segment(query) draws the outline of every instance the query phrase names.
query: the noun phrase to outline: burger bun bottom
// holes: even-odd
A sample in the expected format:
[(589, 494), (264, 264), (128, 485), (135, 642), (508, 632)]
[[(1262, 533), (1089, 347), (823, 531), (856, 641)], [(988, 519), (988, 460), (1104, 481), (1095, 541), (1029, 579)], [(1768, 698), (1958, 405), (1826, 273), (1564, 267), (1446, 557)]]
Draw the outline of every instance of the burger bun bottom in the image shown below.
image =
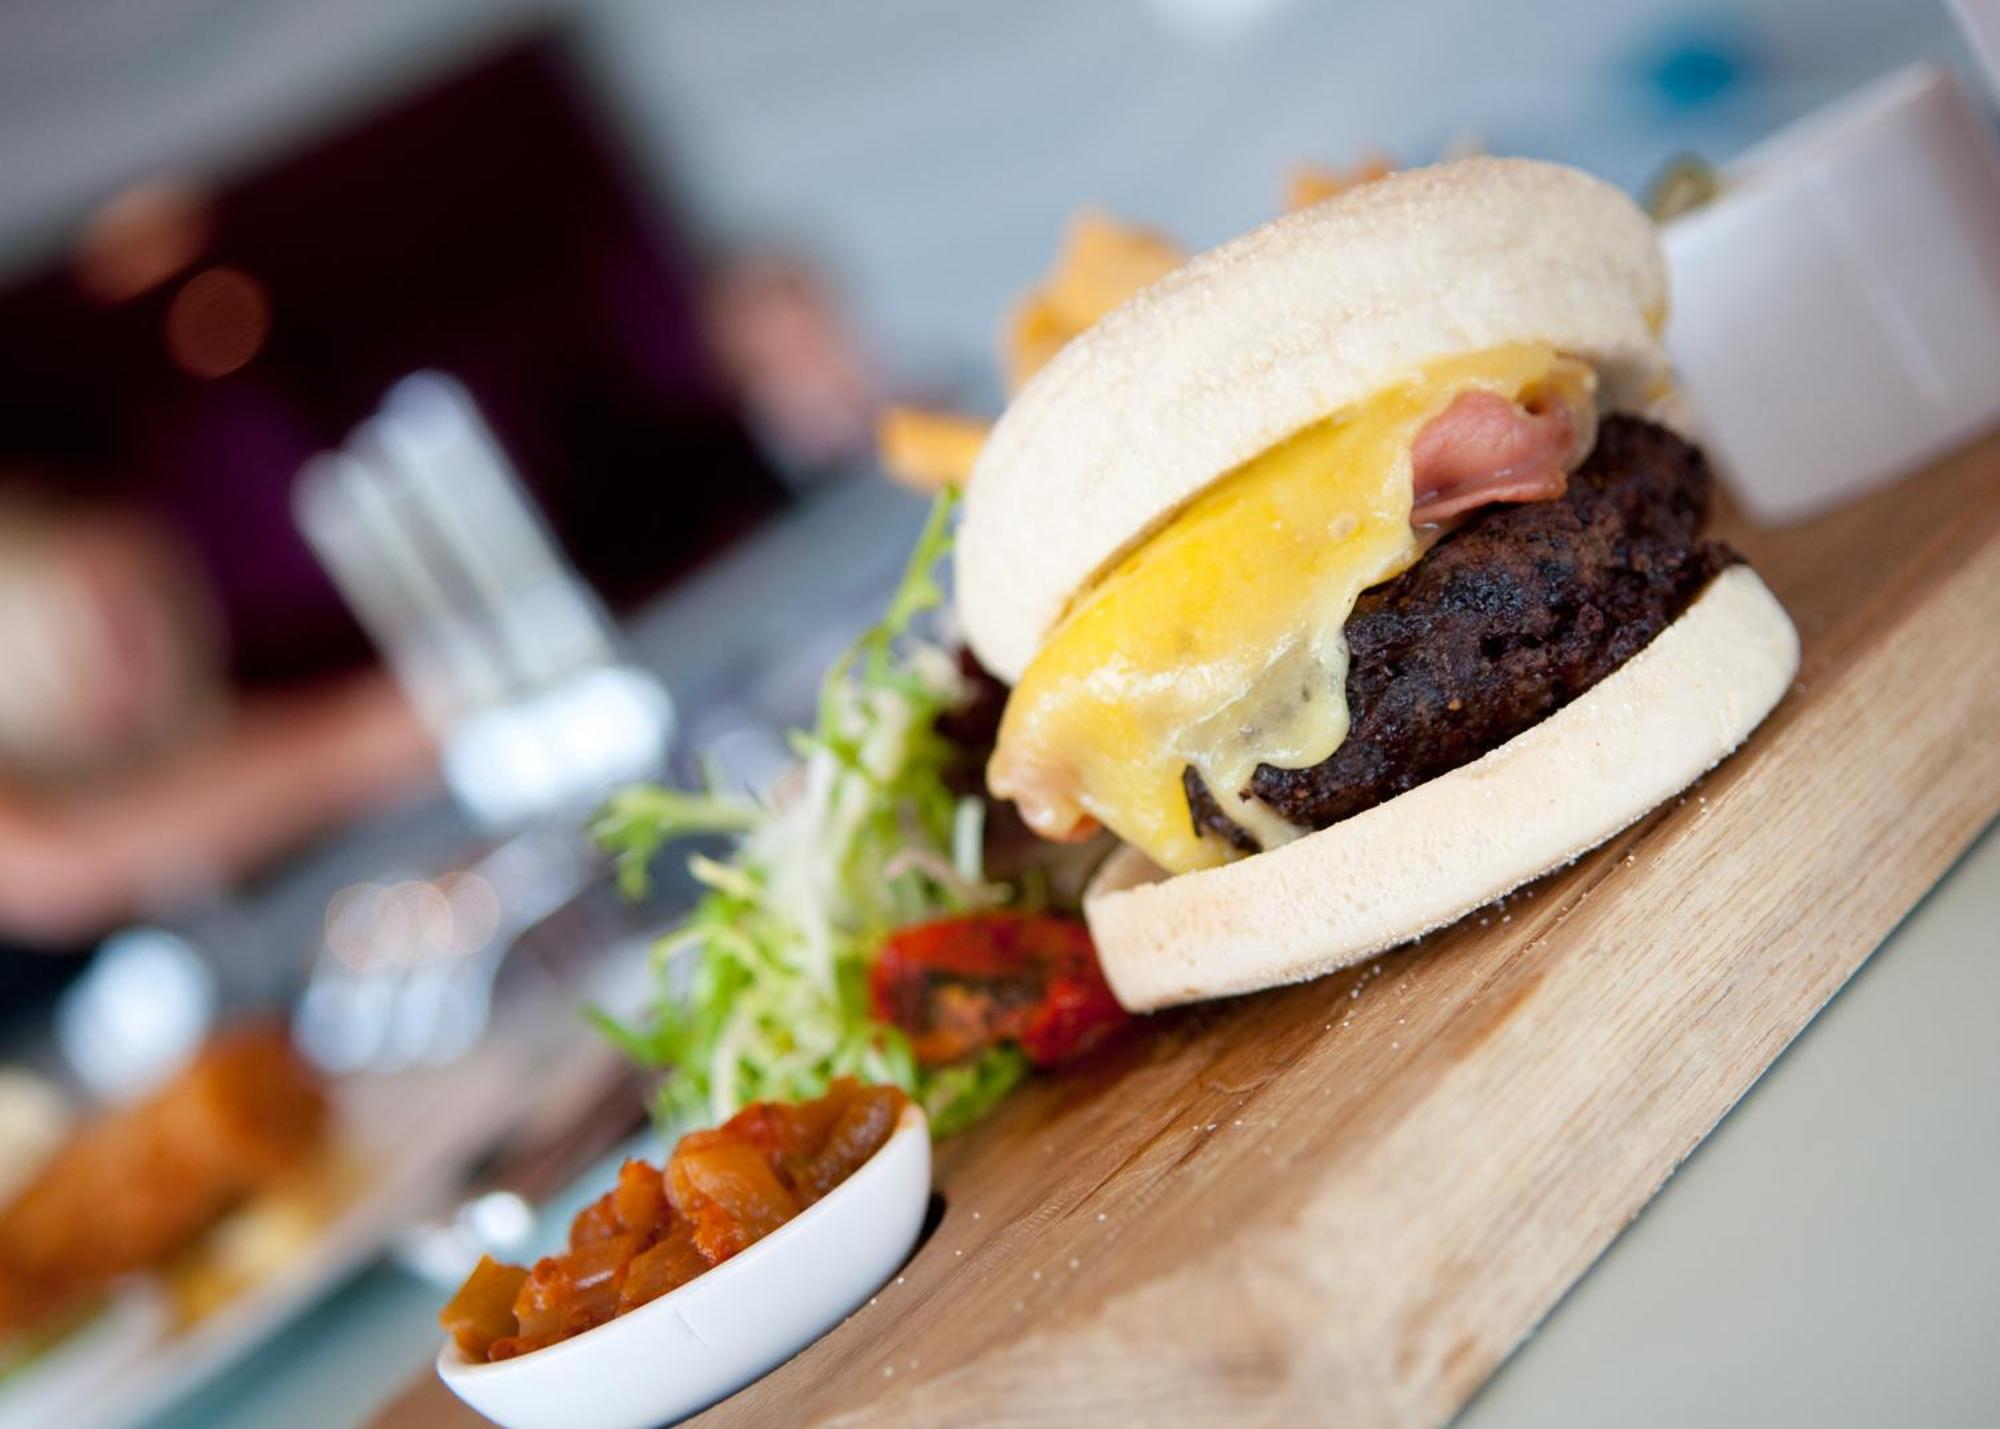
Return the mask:
[(1315, 978), (1445, 925), (1594, 848), (1699, 778), (1736, 748), (1775, 706), (1792, 682), (1800, 659), (1797, 632), (1778, 601), (1748, 565), (1721, 572), (1678, 619), (1611, 675), (1546, 719), (1477, 760), (1326, 829), (1232, 864), (1168, 877), (1134, 850), (1122, 847), (1103, 865), (1086, 892), (1085, 910), (1105, 973), (1120, 1003), (1137, 1012)]

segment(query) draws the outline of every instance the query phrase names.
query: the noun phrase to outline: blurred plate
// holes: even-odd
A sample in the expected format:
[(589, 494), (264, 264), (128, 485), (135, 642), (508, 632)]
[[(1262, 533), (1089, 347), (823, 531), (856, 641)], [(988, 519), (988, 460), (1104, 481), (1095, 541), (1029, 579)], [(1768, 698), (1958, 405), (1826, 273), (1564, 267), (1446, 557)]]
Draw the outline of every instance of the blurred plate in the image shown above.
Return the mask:
[[(126, 1287), (103, 1312), (0, 1384), (0, 1429), (101, 1428), (134, 1424), (166, 1410), (239, 1361), (382, 1254), (403, 1230), (454, 1200), (467, 1169), (508, 1129), (530, 1119), (543, 1101), (562, 1099), (570, 1084), (602, 1076), (604, 1053), (565, 1001), (566, 1016), (545, 1006), (524, 1008), (474, 1053), (452, 1066), (350, 1078), (333, 1089), (340, 1127), (328, 1170), (347, 1184), (334, 1189), (332, 1211), (301, 1248), (184, 1329), (172, 1329), (174, 1292), (187, 1290), (187, 1276), (153, 1276)], [(258, 1231), (237, 1221), (220, 1229)]]

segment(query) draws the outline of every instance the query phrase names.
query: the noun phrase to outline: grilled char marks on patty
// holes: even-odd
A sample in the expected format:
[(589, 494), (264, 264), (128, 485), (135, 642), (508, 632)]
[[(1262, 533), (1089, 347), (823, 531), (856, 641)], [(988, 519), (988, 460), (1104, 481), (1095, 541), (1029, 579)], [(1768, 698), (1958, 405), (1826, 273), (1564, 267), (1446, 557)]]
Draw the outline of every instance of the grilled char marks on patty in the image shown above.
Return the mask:
[[(1680, 615), (1715, 574), (1741, 557), (1701, 535), (1713, 481), (1701, 451), (1657, 424), (1616, 415), (1603, 421), (1595, 447), (1559, 500), (1486, 507), (1444, 536), (1410, 571), (1361, 597), (1347, 623), (1349, 734), (1329, 760), (1303, 770), (1258, 766), (1249, 791), (1289, 821), (1309, 830), (1327, 827), (1478, 758), (1567, 704), (1609, 674)], [(1258, 844), (1223, 813), (1191, 767), (1183, 776), (1195, 822), (1248, 852)]]

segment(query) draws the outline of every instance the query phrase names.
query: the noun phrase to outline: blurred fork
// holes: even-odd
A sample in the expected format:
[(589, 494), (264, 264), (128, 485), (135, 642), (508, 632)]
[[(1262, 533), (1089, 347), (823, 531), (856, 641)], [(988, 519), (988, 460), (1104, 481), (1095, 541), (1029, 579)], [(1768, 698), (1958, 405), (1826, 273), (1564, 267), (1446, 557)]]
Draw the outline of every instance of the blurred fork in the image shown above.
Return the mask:
[(325, 936), (294, 1015), (294, 1037), (316, 1064), (330, 1072), (385, 1071), (454, 1061), (475, 1046), (488, 1023), (495, 980), (509, 951), (523, 934), (570, 901), (603, 869), (578, 834), (542, 829), (515, 836), (464, 869), (437, 876), (355, 884), (335, 895), (328, 908)]

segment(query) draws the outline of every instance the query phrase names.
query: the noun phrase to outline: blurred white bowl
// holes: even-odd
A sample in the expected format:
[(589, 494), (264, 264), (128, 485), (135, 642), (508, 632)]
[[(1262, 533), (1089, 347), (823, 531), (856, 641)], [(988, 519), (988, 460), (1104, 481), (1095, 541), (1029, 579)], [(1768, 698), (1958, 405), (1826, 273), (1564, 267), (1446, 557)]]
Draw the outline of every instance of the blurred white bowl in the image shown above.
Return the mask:
[(2000, 155), (1985, 117), (1946, 70), (1916, 65), (1786, 129), (1725, 171), (1721, 197), (1666, 226), (1663, 237), (1672, 273), (1673, 310), (1667, 339), (1709, 451), (1752, 515), (1774, 523), (1801, 519), (1902, 475), (2000, 421)]
[(878, 1152), (831, 1193), (765, 1238), (675, 1291), (579, 1336), (492, 1365), (468, 1362), (449, 1338), (436, 1358), (440, 1377), (467, 1405), (509, 1429), (641, 1429), (682, 1419), (753, 1381), (826, 1333), (877, 1290), (902, 1264), (920, 1233), (930, 1196), (931, 1141), (924, 1113), (914, 1104)]

